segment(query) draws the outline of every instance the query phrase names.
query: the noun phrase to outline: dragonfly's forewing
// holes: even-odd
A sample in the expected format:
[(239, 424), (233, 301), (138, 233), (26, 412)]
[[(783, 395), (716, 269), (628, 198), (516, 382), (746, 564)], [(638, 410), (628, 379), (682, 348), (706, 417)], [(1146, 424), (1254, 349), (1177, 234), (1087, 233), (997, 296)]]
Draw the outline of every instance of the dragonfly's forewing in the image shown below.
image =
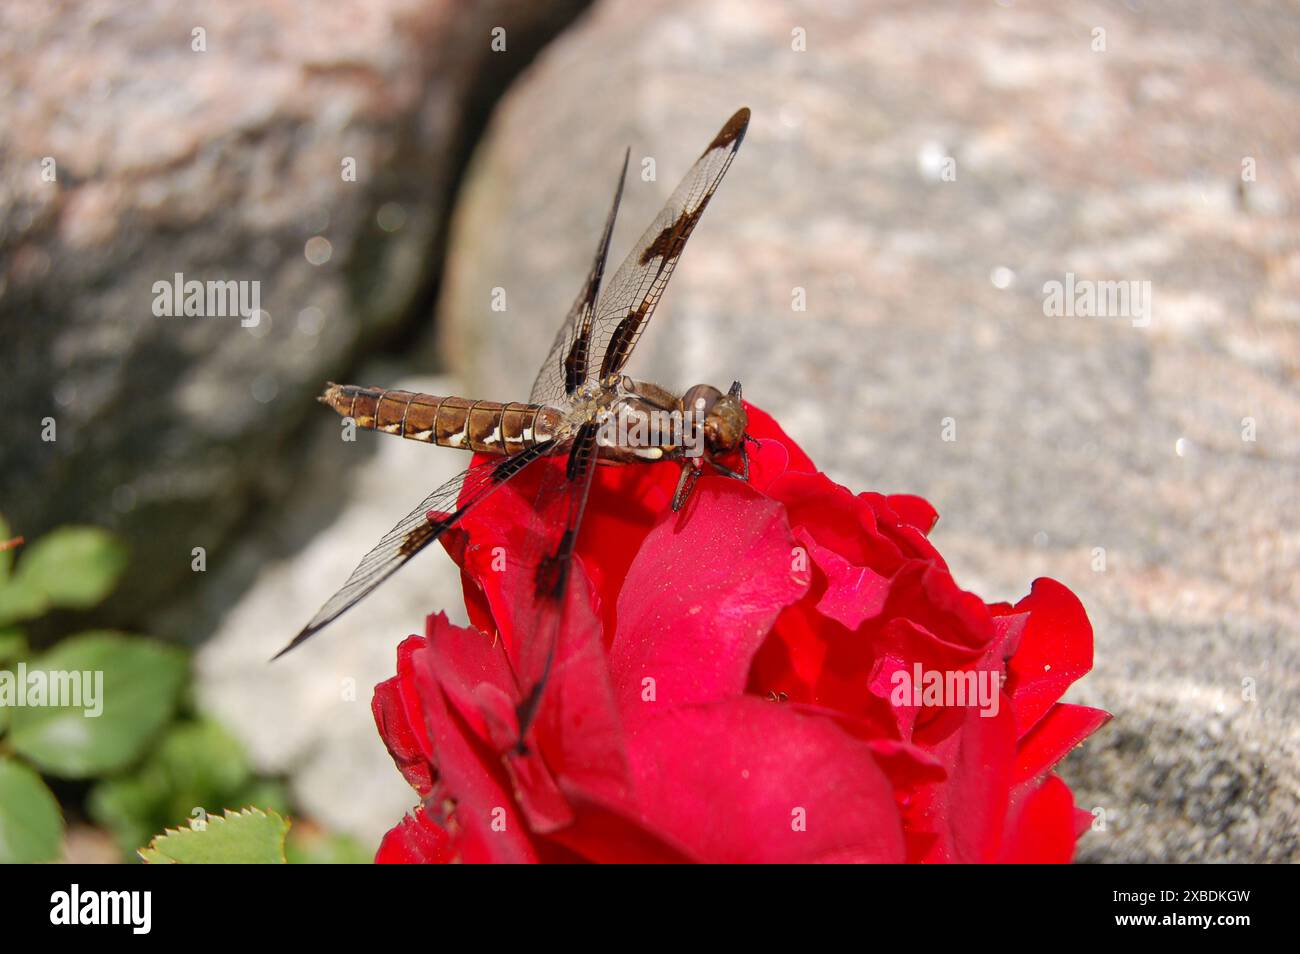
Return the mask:
[(609, 281), (597, 304), (592, 332), (591, 353), (600, 356), (600, 362), (591, 369), (601, 380), (622, 370), (662, 295), (689, 238), (731, 163), (744, 137), (750, 115), (748, 108), (742, 108), (728, 120), (674, 191), (663, 208)]

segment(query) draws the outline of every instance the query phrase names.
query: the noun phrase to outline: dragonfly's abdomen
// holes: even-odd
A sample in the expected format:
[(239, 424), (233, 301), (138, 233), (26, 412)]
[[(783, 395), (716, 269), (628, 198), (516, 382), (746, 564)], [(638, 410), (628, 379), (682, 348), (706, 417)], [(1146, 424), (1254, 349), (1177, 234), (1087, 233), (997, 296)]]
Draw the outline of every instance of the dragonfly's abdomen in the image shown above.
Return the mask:
[(509, 455), (554, 438), (560, 421), (560, 411), (545, 405), (480, 401), (451, 396), (444, 397), (401, 390), (369, 388), (331, 383), (319, 400), (343, 416), (354, 420), (358, 427), (387, 433), (413, 440), (482, 453)]

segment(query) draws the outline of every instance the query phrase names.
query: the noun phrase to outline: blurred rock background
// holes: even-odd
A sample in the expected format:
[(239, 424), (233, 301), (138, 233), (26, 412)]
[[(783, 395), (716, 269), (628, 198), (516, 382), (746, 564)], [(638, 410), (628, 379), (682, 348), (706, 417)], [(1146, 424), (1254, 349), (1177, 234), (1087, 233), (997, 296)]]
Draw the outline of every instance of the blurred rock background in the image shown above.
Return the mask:
[[(341, 443), (335, 420), (310, 402), (324, 378), (521, 398), (586, 269), (626, 145), (633, 159), (612, 257), (618, 260), (722, 121), (742, 104), (755, 112), (745, 144), (678, 269), (632, 370), (674, 386), (739, 379), (833, 477), (854, 489), (923, 494), (943, 515), (934, 536), (960, 583), (987, 598), (1018, 599), (1037, 575), (1052, 575), (1079, 593), (1097, 630), (1097, 666), (1071, 696), (1116, 716), (1064, 769), (1079, 801), (1105, 821), (1080, 844), (1083, 861), (1295, 861), (1300, 817), (1297, 475), (1300, 458), (1300, 16), (1290, 3), (952, 3), (597, 0), (594, 4), (341, 2), (322, 8), (245, 2), (6, 8), (0, 14), (0, 336), (6, 414), (0, 418), (0, 507), (29, 535), (70, 518), (117, 526), (133, 543), (139, 568), (113, 617), (203, 646), (200, 696), (241, 734), (264, 770), (291, 772), (299, 798), (321, 819), (373, 840), (411, 801), (369, 722), (369, 686), (390, 672), (396, 636), (420, 629), (423, 612), (460, 603), (448, 560), (428, 554), (302, 653), (265, 665), (381, 533), (461, 462), (454, 455), (384, 438)], [(180, 271), (188, 278), (261, 280), (266, 320), (154, 318), (151, 285)], [(1066, 278), (1150, 282), (1151, 322), (1046, 316), (1043, 285)], [(209, 548), (209, 572), (190, 572), (192, 546)], [(58, 419), (58, 442), (39, 441), (44, 416)], [(58, 160), (57, 182), (41, 181), (43, 157)], [(357, 182), (340, 177), (344, 157), (357, 159)], [(206, 29), (206, 52), (192, 50), (193, 28)], [(506, 290), (507, 311), (491, 310), (494, 288)]]
[[(376, 348), (395, 348), (429, 322), (450, 205), (470, 150), (495, 100), (544, 43), (580, 10), (580, 2), (537, 4), (521, 0), (350, 0), (310, 7), (287, 0), (187, 3), (152, 0), (127, 5), (93, 1), (73, 4), (7, 4), (0, 11), (0, 251), (5, 265), (0, 282), (1, 375), (10, 412), (0, 417), (5, 466), (0, 471), (0, 498), (7, 513), (32, 532), (73, 518), (117, 527), (147, 571), (130, 576), (118, 595), (113, 614), (127, 621), (193, 588), (190, 549), (204, 545), (217, 563), (228, 544), (247, 536), (249, 516), (298, 490), (299, 432), (325, 376), (345, 374)], [(188, 281), (259, 281), (261, 313), (254, 325), (226, 318), (155, 318), (153, 285), (179, 273)], [(196, 623), (188, 609), (168, 633), (193, 641)], [(508, 31), (508, 54), (492, 53), (487, 36), (494, 27)], [(57, 441), (40, 440), (44, 417), (56, 418)]]

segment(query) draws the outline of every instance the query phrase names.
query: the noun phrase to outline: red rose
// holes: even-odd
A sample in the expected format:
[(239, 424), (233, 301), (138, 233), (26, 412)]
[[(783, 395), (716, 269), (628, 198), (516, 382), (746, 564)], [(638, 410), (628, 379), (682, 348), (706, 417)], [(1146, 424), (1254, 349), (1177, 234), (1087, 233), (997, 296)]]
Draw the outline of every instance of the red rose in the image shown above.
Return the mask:
[(377, 861), (1068, 861), (1089, 819), (1051, 768), (1109, 717), (1104, 712), (1056, 701), (1091, 666), (1092, 632), (1078, 599), (1059, 583), (1040, 578), (1020, 604), (989, 604), (958, 588), (928, 537), (936, 512), (919, 497), (854, 494), (826, 478), (768, 416), (750, 406), (750, 431), (762, 444), (752, 455), (750, 483), (704, 476), (684, 514), (669, 508), (678, 473), (674, 466), (598, 467), (578, 548), (571, 597), (548, 686), (522, 755), (512, 745), (521, 693), (510, 666), (517, 644), (512, 623), (528, 591), (521, 577), (492, 564), (494, 547), (515, 545), (528, 526), (537, 474), (527, 471), (478, 508), (444, 543), (462, 569), (471, 628), (454, 627), (440, 614), (399, 646), (397, 676), (377, 686), (373, 706), (380, 734), (423, 803), (384, 838)]

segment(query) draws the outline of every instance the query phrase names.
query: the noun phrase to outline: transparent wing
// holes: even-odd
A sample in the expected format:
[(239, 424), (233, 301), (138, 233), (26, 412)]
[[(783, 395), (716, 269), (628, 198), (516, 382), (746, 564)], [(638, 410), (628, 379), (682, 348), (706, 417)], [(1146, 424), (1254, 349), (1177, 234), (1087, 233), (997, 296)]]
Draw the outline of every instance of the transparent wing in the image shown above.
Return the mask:
[(748, 108), (742, 108), (729, 119), (672, 194), (664, 207), (614, 274), (597, 304), (589, 348), (591, 354), (600, 356), (599, 379), (621, 372), (662, 295), (686, 243), (731, 163), (744, 137), (750, 115)]
[(587, 379), (593, 314), (599, 294), (610, 242), (624, 187), (630, 152), (630, 148), (625, 155), (615, 194), (589, 274), (570, 310), (534, 383), (530, 397), (530, 403), (556, 404), (563, 396), (571, 394)]
[(470, 511), (532, 462), (558, 449), (554, 442), (536, 445), (509, 457), (487, 461), (471, 467), (434, 490), (421, 503), (380, 539), (377, 545), (367, 553), (342, 587), (330, 597), (310, 621), (274, 658), (278, 658), (308, 639), (370, 593), (419, 552), (456, 524)]
[(525, 588), (516, 601), (520, 609), (513, 625), (520, 645), (517, 652), (516, 673), (522, 697), (517, 712), (519, 728), (518, 750), (523, 752), (523, 741), (539, 709), (551, 672), (570, 600), (574, 554), (596, 466), (598, 425), (591, 422), (582, 425), (570, 443), (561, 468), (559, 460), (547, 461), (533, 509), (534, 527), (530, 557), (524, 561), (525, 571), (519, 581)]

